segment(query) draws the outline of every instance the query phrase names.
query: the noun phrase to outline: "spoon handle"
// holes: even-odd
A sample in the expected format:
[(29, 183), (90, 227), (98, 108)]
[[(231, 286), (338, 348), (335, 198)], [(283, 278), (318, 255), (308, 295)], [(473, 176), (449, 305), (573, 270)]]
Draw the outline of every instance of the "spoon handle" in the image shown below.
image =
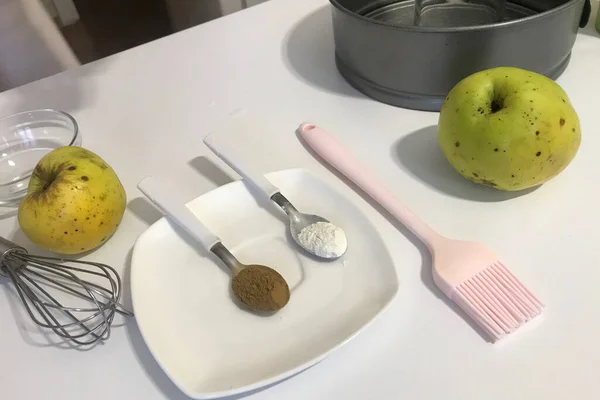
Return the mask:
[(167, 190), (151, 175), (139, 181), (137, 186), (140, 191), (170, 219), (194, 238), (198, 241), (210, 252), (213, 247), (221, 241), (218, 237), (211, 233), (208, 229), (185, 205), (175, 201)]
[[(242, 153), (234, 144), (228, 144), (223, 140), (218, 140), (217, 137), (221, 136), (221, 132), (208, 135), (203, 140), (205, 144), (211, 151), (255, 188), (270, 200), (272, 196), (281, 191), (265, 178), (264, 175), (254, 170), (247, 160), (244, 160)], [(237, 124), (233, 123), (222, 130), (230, 130)], [(244, 127), (239, 128), (244, 130)]]

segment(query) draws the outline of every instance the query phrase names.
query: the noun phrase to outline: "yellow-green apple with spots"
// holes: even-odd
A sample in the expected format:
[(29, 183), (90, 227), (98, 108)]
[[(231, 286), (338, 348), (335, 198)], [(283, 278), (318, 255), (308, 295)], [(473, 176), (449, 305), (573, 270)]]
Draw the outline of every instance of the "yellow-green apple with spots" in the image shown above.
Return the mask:
[(57, 253), (74, 254), (85, 252), (97, 247), (110, 238), (120, 224), (126, 205), (126, 193), (115, 171), (98, 155), (82, 147), (66, 146), (51, 151), (42, 158), (34, 169), (29, 183), (27, 196), (20, 203), (18, 213), (18, 221), (22, 230), (29, 239), (40, 247)]
[(555, 177), (568, 166), (578, 151), (581, 140), (580, 120), (566, 93), (558, 83), (540, 74), (514, 67), (497, 67), (472, 74), (456, 84), (447, 96), (440, 111), (438, 126), (438, 143), (451, 165), (464, 177), (477, 183), (508, 191), (516, 191), (540, 185)]

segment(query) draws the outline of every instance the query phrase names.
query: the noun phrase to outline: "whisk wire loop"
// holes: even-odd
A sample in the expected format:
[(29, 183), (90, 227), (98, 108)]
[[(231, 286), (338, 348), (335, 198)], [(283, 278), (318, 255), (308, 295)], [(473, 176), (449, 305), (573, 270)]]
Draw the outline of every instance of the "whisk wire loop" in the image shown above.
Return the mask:
[[(115, 314), (118, 313), (126, 317), (134, 315), (119, 303), (122, 291), (122, 284), (120, 276), (114, 268), (101, 263), (44, 256), (31, 255), (24, 249), (0, 237), (0, 273), (11, 280), (27, 313), (34, 323), (43, 328), (49, 329), (60, 337), (78, 345), (90, 345), (107, 340), (110, 336)], [(63, 298), (73, 301), (78, 300), (80, 304), (66, 304)]]

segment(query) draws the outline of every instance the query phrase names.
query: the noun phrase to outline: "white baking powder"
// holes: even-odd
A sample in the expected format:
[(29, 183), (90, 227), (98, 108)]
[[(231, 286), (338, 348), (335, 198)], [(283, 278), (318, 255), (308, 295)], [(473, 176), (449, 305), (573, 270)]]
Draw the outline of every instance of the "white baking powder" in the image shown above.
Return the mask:
[(302, 247), (306, 248), (310, 252), (320, 257), (333, 258), (341, 256), (347, 250), (347, 240), (344, 231), (338, 227), (328, 222), (317, 222), (303, 228), (298, 235), (298, 240)]

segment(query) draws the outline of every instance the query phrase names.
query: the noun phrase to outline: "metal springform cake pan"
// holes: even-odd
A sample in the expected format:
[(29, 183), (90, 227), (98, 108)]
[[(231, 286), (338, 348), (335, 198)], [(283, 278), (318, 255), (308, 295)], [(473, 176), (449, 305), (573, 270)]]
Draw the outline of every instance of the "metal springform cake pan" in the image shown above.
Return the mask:
[(379, 101), (396, 106), (427, 111), (439, 111), (445, 97), (453, 86), (468, 75), (484, 69), (500, 66), (512, 66), (534, 71), (555, 79), (562, 73), (567, 66), (578, 29), (587, 25), (590, 12), (589, 0), (513, 0), (507, 4), (506, 16), (502, 22), (486, 25), (452, 28), (434, 28), (413, 26), (413, 0), (330, 0), (331, 5), (337, 67), (342, 76), (359, 91)]

